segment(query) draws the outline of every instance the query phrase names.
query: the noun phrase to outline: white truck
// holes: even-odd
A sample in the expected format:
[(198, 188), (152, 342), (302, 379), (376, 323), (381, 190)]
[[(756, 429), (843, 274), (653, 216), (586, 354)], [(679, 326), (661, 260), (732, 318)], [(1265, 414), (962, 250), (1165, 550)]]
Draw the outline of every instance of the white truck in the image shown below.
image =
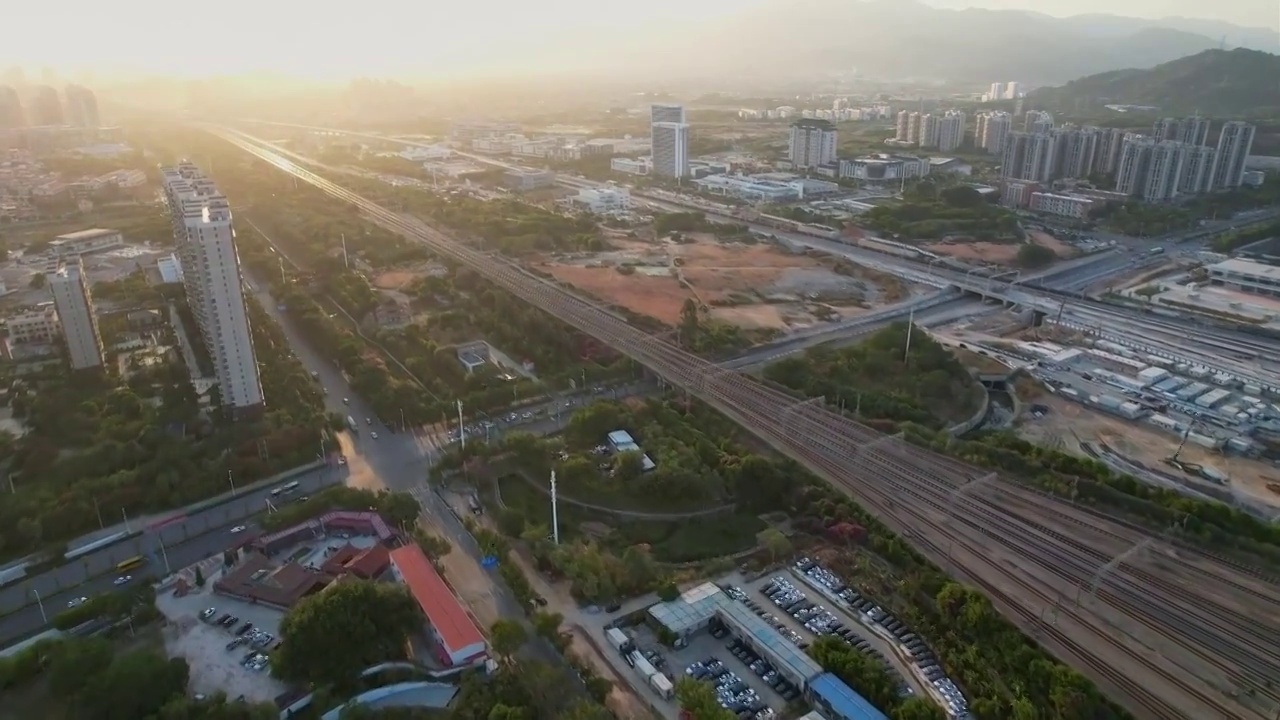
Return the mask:
[(622, 652), (626, 646), (630, 644), (630, 638), (619, 628), (609, 628), (606, 632), (606, 637), (610, 645), (614, 647), (617, 651)]
[(658, 695), (665, 699), (669, 700), (674, 697), (674, 687), (671, 681), (664, 675), (660, 673), (656, 673), (649, 678), (649, 683)]

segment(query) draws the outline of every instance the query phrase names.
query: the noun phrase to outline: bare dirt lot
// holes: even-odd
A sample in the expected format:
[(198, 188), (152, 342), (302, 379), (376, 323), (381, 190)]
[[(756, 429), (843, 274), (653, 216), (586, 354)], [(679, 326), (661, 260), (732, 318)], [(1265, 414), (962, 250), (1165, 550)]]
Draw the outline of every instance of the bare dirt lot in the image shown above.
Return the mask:
[(1068, 259), (1076, 256), (1080, 253), (1075, 247), (1058, 239), (1051, 234), (1041, 231), (1028, 231), (1028, 237), (1031, 242), (1053, 250), (1059, 259)]
[[(1076, 403), (1045, 393), (1034, 401), (1050, 408), (1050, 413), (1041, 419), (1021, 421), (1018, 432), (1025, 438), (1044, 446), (1087, 457), (1079, 442), (1101, 441), (1125, 457), (1172, 474), (1177, 472), (1162, 462), (1176, 451), (1179, 439), (1174, 435), (1092, 411)], [(1188, 442), (1179, 457), (1185, 461), (1215, 468), (1228, 476), (1234, 488), (1264, 503), (1280, 506), (1280, 495), (1267, 490), (1267, 482), (1280, 482), (1280, 471), (1264, 462), (1214, 452)]]
[[(962, 260), (982, 262), (1001, 265), (1014, 265), (1021, 244), (1014, 242), (1006, 243), (947, 241), (928, 244), (924, 246), (928, 250)], [(1047, 233), (1040, 231), (1028, 231), (1028, 238), (1031, 242), (1053, 250), (1060, 260), (1074, 257), (1080, 253), (1072, 246)]]
[(766, 244), (720, 243), (711, 236), (696, 233), (688, 235), (695, 243), (615, 239), (613, 251), (540, 259), (534, 265), (560, 280), (609, 303), (675, 325), (686, 298), (713, 308), (713, 317), (744, 326), (783, 330), (811, 325), (826, 317), (834, 319), (862, 312), (862, 305), (876, 303), (882, 293), (873, 281), (837, 274), (817, 258), (785, 252)]

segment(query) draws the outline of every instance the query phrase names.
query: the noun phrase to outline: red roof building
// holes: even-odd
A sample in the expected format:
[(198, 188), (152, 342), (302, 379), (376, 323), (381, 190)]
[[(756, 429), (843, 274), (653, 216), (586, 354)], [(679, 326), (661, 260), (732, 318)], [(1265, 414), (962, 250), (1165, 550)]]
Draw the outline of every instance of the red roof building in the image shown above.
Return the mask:
[(322, 566), (322, 571), (335, 575), (351, 574), (363, 579), (374, 579), (383, 573), (390, 565), (389, 551), (382, 545), (375, 545), (363, 550), (348, 544), (341, 548), (326, 560)]
[(462, 605), (426, 556), (416, 544), (409, 544), (392, 550), (389, 554), (392, 566), (401, 581), (405, 583), (425, 614), (441, 661), (449, 666), (463, 665), (484, 655), (487, 649), (485, 639)]

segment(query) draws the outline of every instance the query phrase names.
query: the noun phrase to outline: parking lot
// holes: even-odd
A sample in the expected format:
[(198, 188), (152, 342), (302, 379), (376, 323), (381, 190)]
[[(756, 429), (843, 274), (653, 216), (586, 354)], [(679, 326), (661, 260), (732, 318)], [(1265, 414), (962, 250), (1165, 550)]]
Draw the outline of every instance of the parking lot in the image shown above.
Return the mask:
[[(911, 658), (914, 667), (907, 675), (915, 686), (918, 682), (917, 673), (925, 678), (930, 685), (926, 696), (936, 700), (940, 700), (949, 717), (961, 720), (969, 718), (967, 702), (960, 690), (945, 674), (937, 658), (925, 642), (903, 623), (871, 600), (862, 596), (855, 588), (848, 587), (836, 576), (809, 559), (805, 558), (795, 564), (792, 572), (801, 573), (838, 596), (848, 609), (847, 615), (856, 614), (864, 632), (856, 632), (847, 627), (836, 630), (835, 634), (864, 652), (884, 661), (888, 667), (897, 670), (889, 659), (894, 656), (894, 649), (879, 650), (871, 643), (875, 640), (887, 641), (876, 636), (881, 632), (893, 638), (900, 652)], [(788, 598), (787, 591), (778, 589), (786, 585), (800, 592), (806, 589), (802, 582), (791, 583), (784, 577), (781, 582), (772, 581), (773, 588), (766, 587), (766, 593), (772, 592), (772, 598), (782, 596), (789, 610), (796, 607)], [(927, 690), (919, 685), (918, 690)], [(873, 632), (865, 631), (874, 628)]]
[(269, 658), (271, 649), (279, 640), (278, 626), (283, 613), (273, 609), (214, 595), (210, 590), (211, 581), (203, 588), (194, 588), (186, 597), (175, 597), (168, 591), (157, 596), (157, 605), (170, 621), (163, 634), (169, 655), (185, 657), (191, 668), (192, 692), (209, 694), (220, 690), (233, 699), (241, 696), (250, 701), (271, 701), (286, 688), (270, 677)]

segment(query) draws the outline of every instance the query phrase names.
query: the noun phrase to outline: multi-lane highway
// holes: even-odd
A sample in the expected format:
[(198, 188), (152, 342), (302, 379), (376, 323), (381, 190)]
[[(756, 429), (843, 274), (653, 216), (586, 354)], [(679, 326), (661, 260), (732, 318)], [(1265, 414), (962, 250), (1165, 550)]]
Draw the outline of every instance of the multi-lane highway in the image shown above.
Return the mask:
[(883, 436), (816, 403), (800, 401), (707, 362), (636, 329), (568, 291), (495, 256), (483, 254), (412, 217), (391, 212), (299, 166), (262, 141), (228, 130), (210, 128), (216, 135), (339, 200), (356, 204), (370, 220), (458, 261), (515, 295), (608, 343), (708, 403), (861, 502), (937, 564), (986, 589), (1003, 613), (1102, 686), (1105, 692), (1143, 717), (1199, 719), (1205, 717), (1264, 718), (1280, 710), (1280, 692), (1267, 681), (1280, 673), (1280, 587), (1229, 561), (1143, 532), (945, 456)]

